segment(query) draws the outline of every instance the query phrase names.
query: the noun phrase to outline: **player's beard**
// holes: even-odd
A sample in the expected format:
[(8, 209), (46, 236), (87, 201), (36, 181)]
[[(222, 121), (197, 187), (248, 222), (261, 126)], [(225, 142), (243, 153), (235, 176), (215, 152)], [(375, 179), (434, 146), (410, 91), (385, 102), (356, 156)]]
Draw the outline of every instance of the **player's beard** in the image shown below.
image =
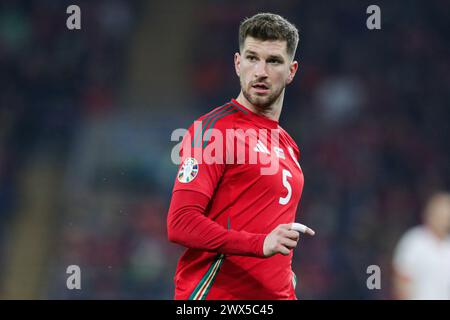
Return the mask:
[(266, 95), (263, 95), (251, 94), (250, 91), (252, 88), (252, 84), (249, 84), (249, 87), (244, 86), (241, 82), (241, 86), (244, 97), (253, 105), (262, 111), (266, 111), (270, 110), (272, 106), (277, 100), (280, 96), (283, 91), (284, 87), (282, 87), (278, 90), (274, 91), (270, 91), (270, 93)]

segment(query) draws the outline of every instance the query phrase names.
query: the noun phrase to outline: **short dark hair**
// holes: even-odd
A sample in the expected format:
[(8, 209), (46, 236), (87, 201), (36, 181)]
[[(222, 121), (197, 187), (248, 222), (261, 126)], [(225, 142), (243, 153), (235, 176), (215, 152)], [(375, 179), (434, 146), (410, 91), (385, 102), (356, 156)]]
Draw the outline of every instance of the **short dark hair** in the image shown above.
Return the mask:
[(299, 36), (298, 29), (291, 23), (279, 15), (270, 13), (259, 13), (249, 18), (247, 18), (240, 24), (239, 33), (239, 42), (240, 50), (242, 50), (245, 40), (249, 36), (261, 40), (285, 40), (287, 44), (287, 53), (293, 58), (295, 54), (299, 40)]

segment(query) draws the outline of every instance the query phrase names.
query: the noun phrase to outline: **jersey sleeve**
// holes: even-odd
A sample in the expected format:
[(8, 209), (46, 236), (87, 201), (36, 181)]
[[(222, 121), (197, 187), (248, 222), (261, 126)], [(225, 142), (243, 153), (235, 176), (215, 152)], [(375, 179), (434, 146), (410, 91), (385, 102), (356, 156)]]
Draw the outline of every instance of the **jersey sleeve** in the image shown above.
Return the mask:
[[(220, 144), (211, 145), (207, 146), (205, 142), (204, 131), (201, 121), (196, 121), (189, 129), (183, 139), (180, 151), (180, 163), (174, 185), (173, 193), (180, 190), (188, 190), (200, 192), (211, 199), (218, 184), (225, 170), (225, 156), (226, 150), (224, 146)], [(210, 140), (212, 144), (217, 138), (212, 134)], [(216, 148), (213, 146), (219, 146)]]
[(167, 221), (167, 230), (169, 240), (189, 248), (227, 254), (258, 257), (264, 257), (263, 246), (266, 234), (256, 234), (243, 231), (239, 231), (227, 229), (205, 216), (205, 213), (209, 200), (205, 195), (194, 191), (184, 190), (174, 192), (170, 206)]
[(225, 130), (227, 123), (216, 125), (217, 130), (210, 134), (206, 131), (196, 122), (188, 131), (184, 137), (180, 151), (181, 161), (174, 186), (167, 221), (168, 240), (184, 246), (195, 249), (228, 254), (258, 257), (264, 257), (263, 250), (263, 245), (266, 235), (226, 229), (222, 226), (205, 215), (209, 203), (225, 171), (226, 155)]

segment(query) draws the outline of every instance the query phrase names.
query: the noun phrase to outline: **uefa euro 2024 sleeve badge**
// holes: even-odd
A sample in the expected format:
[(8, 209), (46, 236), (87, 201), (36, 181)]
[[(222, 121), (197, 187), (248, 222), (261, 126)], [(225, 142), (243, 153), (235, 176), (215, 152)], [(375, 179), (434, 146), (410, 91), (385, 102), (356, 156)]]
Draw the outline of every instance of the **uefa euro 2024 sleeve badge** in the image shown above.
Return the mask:
[(178, 176), (178, 180), (182, 183), (188, 183), (195, 179), (198, 173), (199, 169), (198, 163), (196, 159), (192, 158), (186, 158), (183, 163), (179, 171)]

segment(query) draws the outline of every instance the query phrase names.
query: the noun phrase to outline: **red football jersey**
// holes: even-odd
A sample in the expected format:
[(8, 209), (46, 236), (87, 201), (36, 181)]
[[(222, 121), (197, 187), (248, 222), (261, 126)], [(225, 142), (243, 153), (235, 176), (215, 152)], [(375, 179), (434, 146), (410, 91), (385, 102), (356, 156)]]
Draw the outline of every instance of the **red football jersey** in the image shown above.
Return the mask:
[[(295, 299), (295, 276), (291, 270), (292, 252), (286, 256), (277, 254), (269, 258), (263, 256), (263, 243), (265, 236), (280, 224), (294, 222), (304, 183), (303, 173), (298, 161), (300, 155), (298, 147), (291, 137), (279, 126), (278, 122), (252, 112), (233, 99), (228, 103), (215, 109), (194, 122), (183, 139), (181, 150), (181, 162), (173, 190), (171, 207), (168, 217), (168, 231), (173, 237), (182, 238), (182, 243), (188, 248), (179, 260), (175, 277), (175, 299)], [(183, 205), (191, 202), (193, 210), (182, 213)], [(203, 204), (196, 207), (196, 198)], [(173, 204), (176, 194), (178, 198), (178, 204)]]

